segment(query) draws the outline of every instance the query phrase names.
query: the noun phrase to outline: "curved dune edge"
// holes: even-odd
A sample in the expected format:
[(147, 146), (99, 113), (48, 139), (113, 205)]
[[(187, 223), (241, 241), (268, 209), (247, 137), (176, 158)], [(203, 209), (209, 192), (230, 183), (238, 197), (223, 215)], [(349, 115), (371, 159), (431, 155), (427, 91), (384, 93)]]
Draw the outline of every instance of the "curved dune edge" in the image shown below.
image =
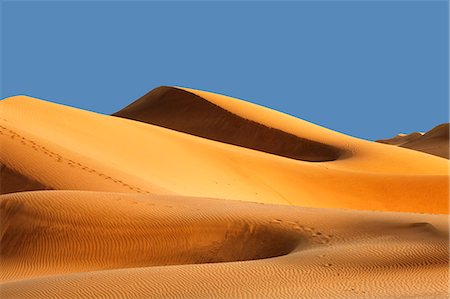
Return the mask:
[(257, 221), (250, 215), (246, 217), (227, 214), (214, 208), (209, 212), (197, 205), (196, 209), (188, 204), (191, 199), (178, 196), (167, 198), (155, 196), (142, 197), (117, 193), (103, 193), (75, 191), (39, 192), (9, 194), (1, 197), (0, 210), (3, 231), (0, 236), (1, 250), (1, 280), (12, 280), (71, 272), (81, 272), (114, 268), (140, 267), (179, 264), (212, 263), (259, 259), (283, 255), (295, 249), (299, 243), (306, 243), (308, 238), (303, 236), (299, 231), (284, 225), (273, 225), (269, 222)]
[[(389, 165), (396, 165), (400, 160), (402, 164), (408, 164), (407, 160), (410, 159), (410, 163), (416, 163), (421, 160), (420, 155), (413, 157), (409, 151), (390, 152), (387, 156), (380, 153), (384, 153), (383, 147), (378, 144), (346, 135), (280, 112), (242, 100), (224, 95), (211, 92), (182, 87), (177, 87), (190, 92), (243, 118), (248, 119), (285, 132), (341, 149), (344, 153), (339, 160), (345, 160), (347, 169), (359, 170), (366, 167), (372, 171), (377, 171), (377, 165), (381, 166), (381, 172), (385, 171)], [(429, 167), (434, 168), (435, 162), (430, 161)], [(396, 170), (393, 166), (390, 171)]]
[(239, 116), (189, 91), (175, 87), (161, 86), (151, 91), (134, 102), (112, 115), (148, 123), (213, 140), (244, 147), (299, 160), (314, 162), (332, 161), (338, 159), (344, 152), (335, 147), (300, 137), (281, 130), (269, 127), (263, 124)]
[(421, 133), (417, 132), (406, 135), (398, 135), (393, 138), (389, 139), (381, 140), (377, 140), (377, 142), (394, 145), (430, 154), (436, 156), (444, 158), (449, 159), (450, 152), (449, 133), (449, 123), (445, 123), (437, 126), (425, 133)]
[[(321, 163), (335, 166), (342, 165), (346, 170), (404, 174), (409, 173), (417, 173), (418, 169), (436, 174), (447, 174), (449, 165), (435, 159), (426, 158), (418, 152), (413, 152), (399, 148), (395, 151), (386, 152), (386, 148), (381, 144), (352, 137), (265, 107), (235, 98), (211, 92), (182, 87), (164, 87), (163, 91), (168, 90), (174, 94), (165, 95), (159, 88), (154, 90), (155, 94), (149, 93), (125, 108), (122, 112), (133, 114), (141, 118), (153, 118), (159, 122), (169, 122), (172, 117), (178, 130), (184, 132), (206, 130), (196, 116), (198, 112), (183, 105), (176, 105), (172, 103), (184, 103), (176, 95), (185, 90), (182, 96), (190, 99), (195, 98), (197, 103), (203, 105), (200, 113), (202, 119), (213, 118), (205, 123), (209, 126), (216, 125), (217, 132), (208, 132), (208, 134), (219, 134), (224, 129), (213, 122), (217, 116), (211, 107), (215, 107), (216, 110), (226, 111), (225, 118), (230, 115), (239, 119), (254, 123), (279, 133), (279, 132), (337, 149), (340, 153), (336, 160), (325, 161)], [(156, 115), (152, 110), (159, 111), (161, 115)], [(293, 148), (292, 144), (285, 145)]]
[(0, 164), (0, 194), (4, 194), (9, 193), (25, 191), (42, 190), (51, 190), (52, 188), (44, 185), (22, 174), (15, 171), (15, 170), (11, 169), (4, 165)]
[[(240, 298), (249, 295), (259, 298), (340, 297), (352, 298), (373, 297), (445, 297), (448, 285), (448, 220), (446, 216), (400, 213), (363, 212), (327, 209), (314, 209), (184, 197), (140, 195), (75, 191), (41, 191), (19, 193), (1, 196), (3, 239), (1, 243), (1, 271), (3, 281), (0, 285), (1, 298), (100, 298), (109, 297), (132, 298), (199, 298)], [(246, 261), (205, 263), (211, 258), (221, 257), (227, 261), (243, 259)], [(268, 258), (271, 252), (277, 252), (278, 257)], [(289, 248), (278, 249), (283, 244), (291, 244)], [(258, 234), (258, 228), (263, 228), (264, 234)], [(12, 238), (12, 234), (18, 234), (21, 238)], [(296, 242), (285, 242), (285, 237)], [(258, 256), (263, 259), (248, 260)]]
[(277, 112), (262, 110), (273, 116), (266, 119), (279, 122), (279, 126), (289, 123), (290, 130), (299, 129), (306, 134), (314, 133), (316, 139), (327, 138), (330, 143), (341, 143), (354, 148), (352, 156), (334, 161), (315, 163), (296, 160), (211, 140), (140, 122), (88, 112), (27, 97), (20, 96), (1, 101), (0, 140), (2, 147), (0, 162), (15, 171), (46, 186), (59, 190), (83, 190), (151, 194), (179, 194), (188, 196), (209, 197), (267, 203), (318, 207), (434, 213), (448, 213), (449, 184), (448, 179), (448, 161), (437, 157), (396, 147), (359, 140), (315, 126), (285, 115), (278, 116)]

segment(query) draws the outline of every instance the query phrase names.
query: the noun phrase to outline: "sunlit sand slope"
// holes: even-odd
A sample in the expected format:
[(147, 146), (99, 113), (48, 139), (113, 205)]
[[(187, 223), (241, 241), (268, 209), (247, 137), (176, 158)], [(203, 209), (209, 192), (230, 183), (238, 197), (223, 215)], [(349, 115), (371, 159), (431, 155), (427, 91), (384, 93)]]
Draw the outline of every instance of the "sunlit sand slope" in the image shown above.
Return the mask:
[(445, 123), (435, 127), (429, 131), (424, 134), (417, 132), (406, 135), (400, 134), (391, 139), (382, 140), (378, 140), (377, 142), (400, 146), (406, 148), (412, 149), (418, 151), (449, 159), (450, 148), (449, 143), (449, 123)]
[(372, 212), (265, 205), (254, 203), (171, 196), (161, 196), (75, 191), (39, 191), (1, 196), (1, 286), (1, 298), (311, 298), (365, 298), (446, 297), (448, 284), (448, 224), (446, 216), (402, 213)]
[(448, 161), (434, 156), (387, 145), (359, 140), (253, 104), (216, 95), (210, 95), (229, 111), (240, 113), (258, 123), (271, 121), (264, 124), (293, 135), (338, 149), (343, 153), (335, 161), (311, 162), (292, 159), (264, 152), (211, 140), (140, 122), (84, 111), (23, 96), (13, 97), (0, 102), (0, 141), (2, 145), (0, 163), (20, 175), (49, 189), (60, 189), (127, 192), (149, 194), (173, 194), (318, 207), (337, 207), (372, 210), (409, 211), (436, 213), (448, 213)]

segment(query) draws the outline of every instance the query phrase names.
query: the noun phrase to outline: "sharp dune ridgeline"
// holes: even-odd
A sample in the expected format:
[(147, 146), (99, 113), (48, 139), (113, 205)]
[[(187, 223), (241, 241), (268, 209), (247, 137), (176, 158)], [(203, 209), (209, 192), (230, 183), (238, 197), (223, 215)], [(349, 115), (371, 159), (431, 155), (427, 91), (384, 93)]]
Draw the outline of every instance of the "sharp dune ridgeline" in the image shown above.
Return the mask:
[(172, 87), (160, 87), (153, 90), (128, 106), (112, 115), (135, 120), (214, 140), (244, 147), (298, 160), (319, 162), (336, 160), (343, 152), (338, 148), (312, 140), (306, 139), (291, 133), (251, 119), (247, 119), (228, 110), (213, 101), (209, 101), (191, 91)]
[(358, 139), (249, 102), (209, 92), (179, 87), (162, 86), (153, 90), (111, 116), (81, 110), (26, 96), (16, 96), (0, 101), (0, 221), (0, 298), (407, 298), (447, 298), (449, 273), (448, 238), (449, 164), (441, 148), (448, 145), (448, 124), (443, 124), (424, 134), (416, 133), (378, 142)]

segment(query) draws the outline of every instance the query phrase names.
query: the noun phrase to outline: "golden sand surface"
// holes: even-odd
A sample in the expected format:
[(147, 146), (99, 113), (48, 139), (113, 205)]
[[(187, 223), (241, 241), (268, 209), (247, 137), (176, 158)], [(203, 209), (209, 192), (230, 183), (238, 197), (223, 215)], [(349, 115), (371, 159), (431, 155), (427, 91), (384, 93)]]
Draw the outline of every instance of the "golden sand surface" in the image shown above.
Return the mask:
[[(0, 102), (0, 215), (1, 225), (0, 248), (0, 298), (418, 298), (446, 298), (448, 294), (449, 262), (448, 247), (449, 160), (401, 147), (358, 139), (249, 102), (204, 91), (175, 87), (159, 87), (111, 116), (81, 110), (25, 96), (8, 97)], [(427, 138), (435, 142), (437, 136), (445, 135), (442, 128)]]
[(355, 209), (437, 213), (448, 213), (448, 176), (449, 162), (441, 158), (405, 149), (358, 139), (338, 133), (275, 111), (242, 101), (214, 94), (218, 103), (233, 112), (244, 114), (255, 122), (267, 121), (263, 124), (315, 142), (314, 147), (323, 144), (329, 148), (335, 148), (343, 154), (331, 161), (315, 162), (299, 160), (213, 140), (146, 123), (84, 111), (23, 96), (6, 99), (1, 102), (0, 127), (2, 149), (0, 163), (29, 180), (55, 190), (80, 190), (170, 194), (316, 207), (345, 208)]

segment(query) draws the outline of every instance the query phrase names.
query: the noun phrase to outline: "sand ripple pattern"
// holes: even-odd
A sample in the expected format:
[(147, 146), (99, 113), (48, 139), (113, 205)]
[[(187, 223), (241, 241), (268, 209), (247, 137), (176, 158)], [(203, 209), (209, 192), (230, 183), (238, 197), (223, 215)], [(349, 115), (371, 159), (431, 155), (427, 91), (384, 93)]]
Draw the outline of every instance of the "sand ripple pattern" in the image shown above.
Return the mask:
[(41, 191), (1, 195), (2, 232), (1, 237), (1, 298), (320, 298), (385, 298), (410, 296), (425, 298), (445, 297), (448, 284), (448, 226), (447, 217), (404, 213), (364, 212), (265, 205), (253, 203), (174, 196), (159, 196), (77, 191)]

